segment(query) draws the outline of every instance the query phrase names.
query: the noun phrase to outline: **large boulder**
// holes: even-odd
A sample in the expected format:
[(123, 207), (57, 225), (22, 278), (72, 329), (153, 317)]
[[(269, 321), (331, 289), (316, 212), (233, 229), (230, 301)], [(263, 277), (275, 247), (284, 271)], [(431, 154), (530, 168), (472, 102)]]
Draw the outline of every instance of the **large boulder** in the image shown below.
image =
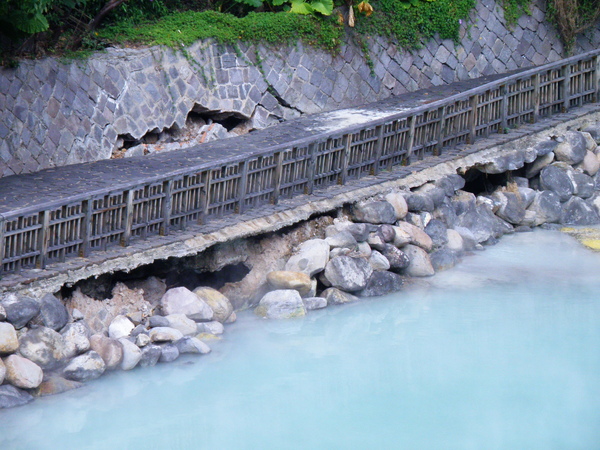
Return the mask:
[(358, 293), (361, 297), (367, 297), (380, 296), (399, 291), (402, 287), (404, 283), (403, 277), (395, 273), (387, 271), (375, 271), (370, 277), (365, 288)]
[(215, 335), (220, 335), (224, 333), (224, 328), (223, 324), (217, 321), (213, 321), (209, 322), (205, 322), (197, 324), (196, 334), (200, 334), (205, 333)]
[(21, 355), (34, 362), (39, 365), (42, 369), (54, 369), (60, 365), (70, 356), (63, 336), (50, 328), (42, 327), (28, 330), (28, 331), (20, 336), (19, 341)]
[(155, 344), (151, 344), (145, 346), (142, 350), (142, 357), (139, 362), (139, 367), (149, 367), (153, 366), (157, 364), (162, 354), (162, 350), (160, 346)]
[(191, 291), (184, 287), (178, 287), (167, 290), (160, 301), (162, 310), (165, 315), (174, 314), (184, 314), (191, 319), (197, 321), (209, 321), (213, 319), (214, 313), (210, 306)]
[(274, 271), (269, 273), (268, 273), (266, 278), (268, 283), (274, 290), (285, 289), (293, 289), (298, 291), (301, 296), (309, 294), (312, 288), (312, 281), (309, 275), (301, 272), (283, 271)]
[(427, 251), (431, 251), (433, 247), (433, 242), (430, 236), (424, 231), (418, 227), (408, 223), (409, 222), (398, 222), (397, 226), (395, 230), (397, 236), (405, 233), (410, 236), (410, 244), (416, 245), (422, 248)]
[(32, 319), (40, 313), (40, 306), (39, 302), (29, 297), (24, 297), (13, 294), (8, 294), (1, 302), (6, 314), (6, 320), (12, 324), (13, 324), (16, 329), (21, 329)]
[(106, 371), (106, 366), (102, 357), (94, 351), (88, 351), (88, 352), (73, 359), (69, 363), (62, 371), (63, 375), (66, 379), (81, 382), (89, 381), (99, 377)]
[(550, 190), (557, 194), (561, 202), (565, 202), (574, 194), (575, 188), (572, 180), (568, 173), (569, 169), (556, 164), (552, 164), (541, 170), (540, 177), (540, 187), (544, 190)]
[(195, 354), (205, 354), (210, 353), (211, 350), (209, 346), (200, 340), (194, 337), (185, 336), (181, 339), (175, 342), (180, 354), (184, 354), (188, 353)]
[(544, 223), (554, 223), (560, 220), (562, 209), (559, 196), (554, 191), (545, 190), (544, 191), (538, 192), (528, 209), (529, 210), (535, 212), (535, 219), (532, 225), (534, 226), (538, 226)]
[(108, 333), (110, 338), (114, 339), (118, 339), (129, 336), (135, 326), (126, 316), (122, 315), (117, 315), (111, 322), (108, 328)]
[(580, 163), (585, 157), (587, 149), (587, 143), (585, 138), (581, 132), (575, 131), (567, 131), (564, 135), (561, 142), (555, 147), (554, 152), (555, 156), (558, 161), (563, 161), (571, 165)]
[(574, 186), (574, 194), (581, 198), (586, 199), (590, 197), (594, 194), (595, 187), (595, 183), (594, 179), (590, 176), (583, 173), (576, 172), (572, 172), (570, 175)]
[(506, 233), (511, 231), (510, 225), (494, 215), (490, 207), (484, 204), (480, 204), (474, 208), (466, 211), (457, 217), (456, 225), (455, 229), (460, 232), (464, 239), (465, 235), (458, 229), (464, 228), (468, 229), (477, 243), (481, 243), (487, 241), (491, 238), (497, 238)]
[(9, 323), (5, 322), (0, 322), (0, 355), (14, 353), (19, 347), (19, 342), (17, 337), (17, 333), (13, 325)]
[(184, 336), (188, 335), (189, 336), (195, 335), (197, 332), (197, 328), (198, 324), (194, 321), (190, 319), (184, 314), (172, 314), (165, 317), (167, 321), (167, 327), (169, 327), (180, 331)]
[(360, 300), (359, 297), (353, 295), (336, 288), (332, 287), (325, 290), (320, 295), (327, 300), (328, 305), (339, 305), (354, 302)]
[(396, 211), (392, 205), (387, 201), (365, 201), (353, 205), (352, 212), (352, 217), (355, 222), (364, 222), (374, 224), (392, 224), (397, 220)]
[(597, 157), (593, 152), (588, 150), (582, 162), (575, 166), (580, 169), (585, 173), (590, 176), (594, 176), (600, 169), (600, 162)]
[(178, 358), (180, 354), (177, 346), (173, 343), (168, 343), (161, 346), (161, 355), (158, 362), (165, 363), (172, 362)]
[(449, 269), (455, 266), (459, 260), (457, 254), (453, 251), (446, 248), (440, 248), (429, 255), (431, 264), (435, 272), (437, 272)]
[(215, 289), (208, 287), (198, 287), (193, 292), (213, 310), (213, 319), (223, 323), (230, 317), (233, 312), (233, 306), (227, 297)]
[(299, 292), (288, 288), (287, 290), (277, 290), (269, 292), (260, 300), (259, 305), (254, 309), (255, 314), (261, 317), (271, 319), (286, 319), (304, 316), (307, 312)]
[(433, 248), (438, 248), (444, 246), (448, 241), (447, 230), (447, 226), (441, 220), (435, 219), (431, 219), (424, 229), (425, 233), (431, 238), (433, 244)]
[(404, 249), (405, 252), (410, 259), (410, 263), (404, 272), (407, 275), (415, 277), (425, 277), (434, 275), (435, 273), (428, 254), (421, 248), (417, 246), (408, 244)]
[(594, 225), (600, 223), (600, 218), (594, 208), (579, 197), (572, 197), (570, 200), (563, 204), (560, 219), (560, 223), (566, 225)]
[(68, 312), (64, 304), (52, 294), (47, 294), (42, 297), (39, 304), (40, 306), (40, 314), (43, 324), (47, 327), (57, 331), (61, 329), (67, 324), (69, 317)]
[(4, 359), (4, 363), (6, 367), (6, 380), (15, 387), (26, 389), (33, 389), (38, 387), (41, 383), (43, 379), (43, 371), (38, 365), (28, 359), (18, 355), (14, 354)]
[(302, 299), (304, 304), (307, 311), (320, 309), (324, 308), (328, 305), (327, 300), (323, 297), (307, 297)]
[(313, 239), (304, 242), (299, 248), (297, 252), (288, 260), (285, 266), (286, 271), (302, 272), (312, 276), (324, 270), (329, 260), (330, 245), (325, 240), (321, 239)]
[(121, 343), (123, 351), (123, 357), (120, 366), (121, 370), (130, 370), (137, 366), (142, 356), (142, 350), (135, 344), (130, 341), (126, 338), (121, 338), (117, 340)]
[(324, 275), (332, 287), (338, 288), (347, 292), (353, 292), (361, 290), (365, 287), (367, 282), (373, 271), (372, 267), (365, 258), (354, 258), (347, 256), (340, 256), (330, 260), (325, 269)]
[(90, 337), (90, 348), (100, 356), (104, 362), (107, 370), (114, 370), (120, 367), (123, 357), (123, 348), (120, 342), (100, 334), (96, 334)]
[(68, 357), (70, 357), (87, 352), (90, 348), (89, 338), (91, 337), (91, 332), (85, 321), (79, 321), (77, 322), (69, 323), (60, 331), (64, 339)]
[(386, 201), (391, 204), (395, 212), (396, 219), (400, 220), (404, 218), (408, 212), (408, 207), (407, 203), (403, 194), (399, 192), (388, 193), (385, 197)]
[(23, 405), (28, 403), (34, 400), (33, 396), (27, 392), (10, 385), (2, 385), (0, 388), (0, 409), (6, 408), (10, 408)]
[(551, 152), (540, 156), (534, 161), (530, 164), (526, 166), (525, 176), (528, 178), (532, 178), (538, 175), (541, 171), (543, 169), (552, 163), (555, 159), (554, 153)]
[(326, 237), (326, 241), (332, 249), (335, 248), (345, 248), (352, 249), (356, 248), (357, 244), (357, 240), (350, 231), (344, 230), (330, 236)]
[(495, 201), (498, 202), (499, 206), (496, 212), (496, 215), (507, 222), (515, 225), (520, 224), (525, 215), (525, 208), (520, 195), (513, 192), (503, 191), (496, 191), (492, 196)]
[(435, 186), (440, 188), (444, 190), (446, 196), (449, 197), (454, 196), (455, 192), (461, 189), (465, 186), (465, 179), (457, 174), (452, 174), (440, 179), (435, 182)]
[(408, 212), (421, 212), (423, 211), (432, 212), (435, 208), (434, 202), (430, 196), (423, 194), (411, 193), (406, 195), (406, 201), (408, 208)]

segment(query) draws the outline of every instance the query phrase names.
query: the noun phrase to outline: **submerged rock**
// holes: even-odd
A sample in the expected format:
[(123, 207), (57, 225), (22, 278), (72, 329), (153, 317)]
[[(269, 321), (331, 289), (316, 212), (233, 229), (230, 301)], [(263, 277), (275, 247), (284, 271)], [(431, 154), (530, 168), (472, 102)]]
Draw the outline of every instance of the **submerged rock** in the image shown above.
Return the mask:
[(211, 349), (208, 345), (195, 337), (187, 337), (187, 336), (175, 342), (180, 354), (192, 353), (193, 354), (205, 354), (210, 353)]
[(10, 385), (2, 385), (0, 388), (0, 409), (6, 408), (10, 408), (23, 405), (28, 403), (34, 400), (33, 396), (27, 392)]
[(228, 319), (233, 312), (233, 306), (227, 297), (215, 289), (208, 287), (198, 287), (193, 292), (213, 310), (213, 319), (223, 323)]
[(35, 397), (42, 397), (50, 395), (54, 395), (76, 389), (84, 385), (83, 383), (76, 381), (67, 379), (57, 375), (53, 375), (42, 382), (34, 392)]
[(261, 317), (271, 319), (286, 319), (305, 316), (306, 309), (299, 293), (295, 290), (288, 289), (286, 290), (277, 290), (267, 293), (260, 301), (258, 306), (254, 309), (255, 314)]
[(320, 294), (327, 300), (328, 304), (333, 305), (339, 305), (354, 302), (360, 300), (359, 298), (349, 293), (343, 291), (339, 289), (333, 287), (327, 289)]
[(367, 297), (380, 296), (399, 291), (402, 287), (404, 283), (403, 277), (395, 273), (387, 271), (375, 271), (370, 277), (365, 288), (358, 293), (362, 297)]

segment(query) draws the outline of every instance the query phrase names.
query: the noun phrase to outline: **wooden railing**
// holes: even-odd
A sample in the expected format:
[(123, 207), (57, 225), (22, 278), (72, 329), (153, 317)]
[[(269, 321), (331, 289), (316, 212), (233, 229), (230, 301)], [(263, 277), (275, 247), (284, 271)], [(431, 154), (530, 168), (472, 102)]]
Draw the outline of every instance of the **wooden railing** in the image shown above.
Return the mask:
[(353, 127), (313, 134), (310, 138), (265, 148), (261, 153), (187, 168), (175, 175), (157, 176), (147, 182), (113, 187), (109, 190), (54, 201), (50, 204), (11, 211), (0, 216), (0, 273), (18, 272), (22, 268), (43, 268), (49, 263), (104, 250), (113, 245), (127, 246), (133, 240), (185, 229), (188, 223), (200, 224), (224, 215), (238, 213), (296, 195), (317, 192), (333, 184), (340, 184), (430, 156), (440, 155), (443, 150), (527, 123), (589, 103), (598, 101), (600, 51), (593, 51), (503, 78), (439, 101)]

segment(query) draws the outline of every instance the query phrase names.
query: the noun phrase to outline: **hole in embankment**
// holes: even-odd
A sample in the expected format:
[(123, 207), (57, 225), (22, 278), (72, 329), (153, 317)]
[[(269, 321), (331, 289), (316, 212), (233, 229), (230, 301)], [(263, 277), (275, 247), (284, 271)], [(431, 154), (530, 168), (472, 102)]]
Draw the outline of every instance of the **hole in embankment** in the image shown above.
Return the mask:
[(478, 195), (492, 194), (500, 186), (505, 186), (512, 181), (514, 177), (520, 177), (524, 176), (523, 169), (513, 171), (509, 171), (498, 174), (486, 174), (475, 168), (471, 168), (463, 175), (462, 175), (465, 180), (465, 185), (462, 190)]

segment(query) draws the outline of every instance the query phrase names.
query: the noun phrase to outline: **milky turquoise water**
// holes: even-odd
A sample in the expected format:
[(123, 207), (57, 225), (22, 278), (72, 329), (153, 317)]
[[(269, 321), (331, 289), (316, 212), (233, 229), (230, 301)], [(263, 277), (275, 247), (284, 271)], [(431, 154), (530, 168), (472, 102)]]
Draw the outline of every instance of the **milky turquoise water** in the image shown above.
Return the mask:
[(600, 255), (583, 249), (570, 238), (555, 232), (541, 231), (504, 237), (498, 245), (469, 257), (458, 267), (394, 295), (310, 313), (306, 318), (289, 321), (264, 321), (243, 313), (208, 357), (186, 358), (152, 368), (110, 374), (76, 391), (41, 399), (24, 407), (0, 411), (0, 449), (472, 449), (600, 449)]

